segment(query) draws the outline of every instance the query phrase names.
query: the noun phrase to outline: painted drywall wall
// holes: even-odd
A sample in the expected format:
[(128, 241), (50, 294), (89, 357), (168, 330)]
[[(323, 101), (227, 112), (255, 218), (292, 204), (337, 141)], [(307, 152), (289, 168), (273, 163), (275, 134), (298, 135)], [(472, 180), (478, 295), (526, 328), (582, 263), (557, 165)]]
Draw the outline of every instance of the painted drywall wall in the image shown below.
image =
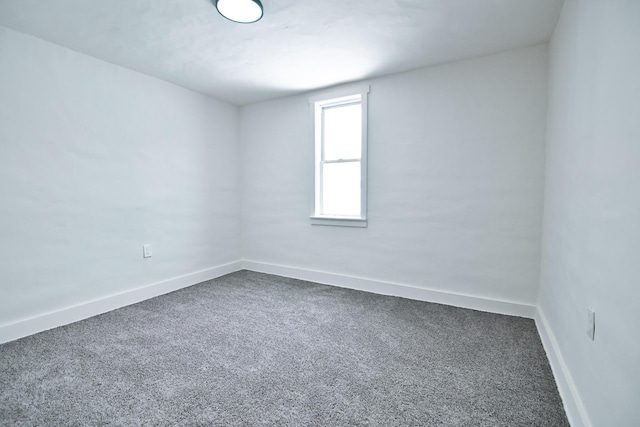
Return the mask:
[(244, 258), (248, 260), (330, 272), (507, 301), (533, 303), (537, 299), (541, 230), (547, 82), (547, 45), (540, 46), (368, 80), (371, 87), (369, 102), (369, 226), (362, 229), (311, 225), (309, 219), (313, 197), (313, 147), (307, 94), (250, 105), (241, 109), (242, 175), (242, 239)]
[[(588, 417), (594, 426), (640, 426), (640, 343), (638, 339), (640, 324), (640, 138), (640, 1), (584, 1), (566, 0), (550, 46), (549, 98), (544, 230), (541, 272), (540, 306), (554, 335)], [(595, 342), (587, 337), (587, 309), (590, 305), (596, 312)]]
[[(0, 28), (0, 325), (219, 265), (239, 259), (239, 227), (238, 108), (162, 81), (95, 59), (21, 33)], [(142, 244), (153, 243), (153, 257), (142, 258)]]

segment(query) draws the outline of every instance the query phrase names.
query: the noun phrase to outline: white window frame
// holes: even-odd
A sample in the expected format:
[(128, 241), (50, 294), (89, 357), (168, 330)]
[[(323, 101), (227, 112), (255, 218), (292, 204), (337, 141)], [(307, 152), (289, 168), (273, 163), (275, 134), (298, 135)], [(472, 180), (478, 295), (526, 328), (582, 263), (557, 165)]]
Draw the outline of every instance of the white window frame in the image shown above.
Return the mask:
[[(367, 141), (368, 94), (370, 90), (369, 85), (360, 85), (332, 91), (324, 92), (309, 99), (312, 128), (312, 135), (314, 143), (314, 164), (315, 174), (312, 212), (310, 218), (312, 225), (321, 225), (355, 227), (367, 227)], [(323, 129), (322, 122), (324, 109), (358, 102), (358, 98), (361, 105), (362, 128), (361, 137), (361, 154), (360, 158), (361, 172), (361, 202), (360, 216), (348, 216), (326, 215), (321, 214), (321, 186), (322, 182), (321, 171), (321, 164), (326, 162), (323, 158)], [(331, 161), (333, 163), (356, 161), (356, 159), (342, 159)]]

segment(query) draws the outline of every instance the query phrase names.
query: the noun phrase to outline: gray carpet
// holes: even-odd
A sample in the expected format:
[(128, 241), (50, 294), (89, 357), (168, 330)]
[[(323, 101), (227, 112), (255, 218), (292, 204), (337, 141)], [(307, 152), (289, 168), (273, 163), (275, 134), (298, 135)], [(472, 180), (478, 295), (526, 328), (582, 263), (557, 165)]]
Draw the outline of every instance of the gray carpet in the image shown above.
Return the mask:
[(233, 426), (568, 426), (549, 364), (532, 320), (383, 296), (246, 271), (242, 271), (154, 299), (0, 346), (0, 422), (4, 425), (204, 425)]

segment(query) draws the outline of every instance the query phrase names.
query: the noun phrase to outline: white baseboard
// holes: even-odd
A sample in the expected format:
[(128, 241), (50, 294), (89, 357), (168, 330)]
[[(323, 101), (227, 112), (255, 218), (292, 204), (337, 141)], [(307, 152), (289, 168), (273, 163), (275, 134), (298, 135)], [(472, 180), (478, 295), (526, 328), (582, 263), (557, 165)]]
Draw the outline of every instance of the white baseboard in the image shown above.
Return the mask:
[(240, 270), (242, 266), (241, 260), (204, 270), (129, 290), (79, 304), (0, 326), (0, 343), (12, 341), (20, 338), (81, 320), (119, 308), (190, 286)]
[(550, 328), (543, 311), (538, 307), (535, 319), (536, 325), (544, 347), (556, 381), (560, 395), (564, 404), (565, 411), (571, 427), (592, 427), (591, 423), (572, 377), (561, 353), (555, 336)]
[(0, 344), (68, 324), (158, 296), (244, 269), (254, 271), (380, 294), (443, 304), (482, 311), (534, 319), (553, 372), (571, 427), (592, 427), (586, 411), (573, 380), (560, 351), (558, 344), (542, 310), (536, 306), (515, 302), (497, 300), (389, 282), (267, 263), (247, 260), (230, 263), (118, 293), (101, 298), (0, 326)]
[(374, 293), (448, 305), (488, 312), (524, 317), (534, 319), (536, 311), (536, 306), (521, 303), (489, 299), (475, 296), (460, 294), (397, 283), (386, 282), (370, 279), (285, 266), (248, 260), (242, 262), (243, 269), (293, 278), (341, 287), (365, 291)]

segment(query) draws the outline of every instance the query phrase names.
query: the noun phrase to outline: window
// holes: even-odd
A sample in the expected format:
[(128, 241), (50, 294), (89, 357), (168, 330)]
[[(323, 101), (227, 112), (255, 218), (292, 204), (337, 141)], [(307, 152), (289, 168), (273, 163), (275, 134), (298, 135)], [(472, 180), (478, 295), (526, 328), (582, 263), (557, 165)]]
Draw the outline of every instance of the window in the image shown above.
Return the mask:
[(315, 150), (315, 190), (314, 207), (311, 219), (313, 225), (329, 225), (363, 227), (367, 226), (366, 208), (367, 182), (367, 97), (369, 86), (347, 92), (335, 93), (310, 99), (314, 128)]

